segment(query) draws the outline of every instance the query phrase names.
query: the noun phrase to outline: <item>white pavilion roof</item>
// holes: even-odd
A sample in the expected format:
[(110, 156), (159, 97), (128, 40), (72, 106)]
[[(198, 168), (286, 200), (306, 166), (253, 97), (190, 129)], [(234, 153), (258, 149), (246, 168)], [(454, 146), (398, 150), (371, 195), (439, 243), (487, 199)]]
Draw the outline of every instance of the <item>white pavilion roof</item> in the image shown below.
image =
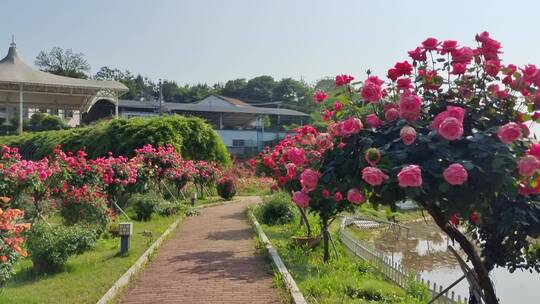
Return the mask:
[(12, 44), (5, 58), (0, 61), (0, 103), (6, 104), (19, 102), (19, 91), (22, 85), (25, 106), (57, 108), (75, 109), (86, 111), (90, 107), (93, 100), (99, 96), (116, 98), (129, 90), (127, 87), (121, 83), (116, 81), (105, 81), (80, 79), (56, 75), (38, 70), (24, 63), (20, 57), (14, 44)]

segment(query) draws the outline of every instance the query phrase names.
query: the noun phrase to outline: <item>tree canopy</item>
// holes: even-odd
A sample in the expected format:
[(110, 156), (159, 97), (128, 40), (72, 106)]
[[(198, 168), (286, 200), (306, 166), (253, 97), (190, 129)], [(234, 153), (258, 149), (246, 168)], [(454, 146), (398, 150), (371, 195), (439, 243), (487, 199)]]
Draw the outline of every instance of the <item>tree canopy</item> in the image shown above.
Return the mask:
[(35, 64), (40, 70), (58, 75), (84, 79), (88, 78), (88, 73), (90, 70), (90, 66), (83, 53), (75, 53), (70, 49), (63, 49), (59, 47), (54, 47), (48, 52), (42, 51), (36, 56)]

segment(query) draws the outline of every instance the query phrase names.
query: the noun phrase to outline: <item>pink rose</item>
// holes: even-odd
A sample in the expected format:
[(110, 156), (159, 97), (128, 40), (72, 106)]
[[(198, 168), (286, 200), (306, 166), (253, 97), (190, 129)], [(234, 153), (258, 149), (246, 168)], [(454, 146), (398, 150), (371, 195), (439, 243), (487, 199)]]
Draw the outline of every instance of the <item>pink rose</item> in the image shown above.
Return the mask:
[(404, 126), (400, 131), (400, 135), (402, 142), (406, 145), (411, 145), (416, 139), (416, 132), (414, 128), (410, 126)]
[(400, 188), (401, 187), (420, 187), (422, 184), (421, 168), (417, 165), (410, 165), (401, 169), (401, 170), (397, 175), (398, 180)]
[(397, 62), (394, 67), (396, 70), (398, 75), (401, 76), (409, 75), (412, 73), (413, 67), (411, 64), (406, 61), (402, 61), (404, 62)]
[(347, 193), (347, 200), (354, 204), (362, 204), (365, 200), (365, 198), (363, 194), (359, 190), (355, 188), (351, 188)]
[(400, 117), (410, 122), (417, 120), (420, 115), (421, 105), (422, 101), (420, 97), (406, 90), (401, 96), (399, 106)]
[(522, 136), (522, 130), (520, 126), (516, 123), (512, 122), (510, 122), (498, 128), (497, 135), (501, 142), (505, 144), (509, 144), (518, 139)]
[(301, 208), (306, 208), (309, 204), (311, 198), (310, 197), (310, 196), (300, 191), (298, 191), (293, 193), (292, 199), (295, 204)]
[(375, 83), (367, 80), (361, 90), (361, 95), (363, 99), (369, 102), (373, 103), (377, 102), (381, 99), (383, 95), (381, 86)]
[(343, 74), (341, 75), (337, 75), (335, 78), (335, 86), (340, 86), (345, 85), (349, 83), (353, 80), (354, 80), (354, 77), (350, 75)]
[(422, 42), (422, 45), (425, 50), (436, 50), (436, 49), (438, 45), (439, 44), (437, 39), (433, 38), (427, 38), (426, 40)]
[(297, 148), (291, 148), (287, 153), (287, 158), (296, 165), (303, 165), (306, 161), (305, 152), (303, 149)]
[(456, 186), (461, 185), (465, 182), (466, 182), (468, 178), (468, 174), (466, 170), (461, 164), (455, 163), (453, 164), (452, 164), (444, 170), (443, 175), (445, 181), (452, 185)]
[(465, 73), (467, 70), (467, 65), (463, 63), (454, 63), (450, 66), (452, 66), (452, 69), (451, 74), (456, 75), (460, 75), (465, 74)]
[(426, 51), (419, 47), (418, 46), (415, 50), (409, 51), (408, 52), (409, 55), (413, 60), (418, 61), (426, 61), (427, 57), (426, 55)]
[(330, 193), (327, 189), (323, 189), (322, 191), (322, 195), (324, 199), (328, 199), (330, 197)]
[(316, 143), (319, 148), (320, 149), (324, 151), (332, 148), (333, 147), (333, 143), (331, 137), (331, 135), (327, 133), (321, 133), (317, 136), (316, 141)]
[(486, 73), (487, 74), (491, 76), (496, 77), (499, 72), (501, 68), (500, 61), (495, 59), (491, 59), (493, 60), (487, 60), (484, 65), (484, 69)]
[(457, 41), (453, 40), (447, 40), (443, 42), (440, 50), (440, 54), (443, 55), (444, 55), (451, 52), (452, 51), (457, 47)]
[(381, 154), (379, 150), (376, 148), (370, 148), (368, 149), (367, 149), (364, 155), (364, 160), (365, 158), (366, 162), (372, 166), (374, 166), (379, 162), (381, 158)]
[(463, 123), (465, 114), (465, 109), (461, 108), (462, 107), (451, 106), (447, 106), (447, 109), (441, 113), (437, 114), (432, 123), (431, 126), (434, 130), (438, 130), (440, 126), (445, 119), (449, 117), (453, 117), (457, 119), (460, 123)]
[(341, 192), (337, 191), (339, 192), (335, 192), (334, 195), (334, 201), (338, 202), (342, 200), (343, 200), (343, 196)]
[(287, 173), (287, 177), (290, 177), (288, 178), (293, 179), (296, 175), (296, 165), (292, 163), (287, 163), (285, 166)]
[(334, 110), (337, 112), (341, 111), (343, 107), (343, 105), (339, 102), (335, 102), (334, 105)]
[(540, 169), (540, 162), (535, 156), (531, 155), (526, 155), (519, 160), (518, 164), (518, 168), (520, 175), (528, 177), (533, 176), (536, 171)]
[(395, 108), (389, 108), (389, 109), (385, 111), (385, 119), (389, 122), (396, 120), (399, 116), (399, 111)]
[(401, 78), (397, 79), (396, 85), (399, 90), (406, 90), (411, 89), (413, 88), (411, 78), (407, 78)]
[(385, 180), (389, 177), (385, 174), (379, 169), (375, 167), (365, 167), (362, 171), (362, 178), (364, 181), (372, 186), (377, 186), (381, 185), (384, 181)]
[(462, 123), (456, 118), (454, 117), (446, 117), (440, 125), (438, 130), (437, 131), (439, 135), (445, 139), (450, 141), (459, 139), (462, 137), (463, 133), (464, 132)]
[(340, 122), (338, 127), (339, 131), (339, 135), (344, 136), (342, 137), (347, 137), (353, 134), (359, 133), (360, 131), (363, 127), (362, 123), (359, 118), (353, 117), (351, 117), (346, 120)]
[(320, 175), (319, 173), (315, 171), (310, 169), (306, 169), (301, 173), (300, 177), (300, 181), (302, 188), (302, 192), (308, 193), (316, 189), (318, 181)]
[(377, 128), (381, 127), (383, 123), (382, 120), (380, 120), (376, 114), (370, 114), (366, 116), (366, 121), (369, 127), (372, 128)]
[(329, 95), (325, 92), (321, 91), (316, 91), (314, 95), (314, 100), (318, 103), (319, 103), (325, 100), (328, 96)]

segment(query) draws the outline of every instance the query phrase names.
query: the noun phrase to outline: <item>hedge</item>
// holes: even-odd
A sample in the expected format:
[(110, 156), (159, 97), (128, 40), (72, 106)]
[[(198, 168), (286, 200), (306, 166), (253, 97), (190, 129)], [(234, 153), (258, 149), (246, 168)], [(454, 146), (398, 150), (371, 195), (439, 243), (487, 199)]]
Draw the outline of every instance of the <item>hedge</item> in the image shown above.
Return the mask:
[(30, 159), (40, 159), (51, 154), (58, 143), (64, 151), (75, 151), (81, 149), (85, 149), (90, 158), (105, 156), (110, 152), (116, 155), (134, 156), (134, 149), (141, 147), (145, 144), (162, 145), (171, 144), (187, 159), (214, 161), (226, 165), (230, 164), (230, 158), (226, 148), (219, 136), (204, 120), (196, 117), (185, 117), (177, 115), (170, 115), (158, 117), (104, 120), (90, 126), (64, 130), (36, 132), (13, 136), (0, 136), (0, 145), (6, 145), (19, 148), (23, 157)]

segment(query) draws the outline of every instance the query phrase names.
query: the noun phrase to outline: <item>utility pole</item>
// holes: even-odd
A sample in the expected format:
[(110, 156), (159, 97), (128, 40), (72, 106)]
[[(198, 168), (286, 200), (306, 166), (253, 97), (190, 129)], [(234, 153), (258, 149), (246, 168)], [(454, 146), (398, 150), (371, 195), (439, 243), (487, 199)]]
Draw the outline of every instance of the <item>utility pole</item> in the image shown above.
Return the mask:
[(162, 85), (162, 81), (163, 80), (159, 79), (159, 114), (162, 115), (162, 110), (163, 96)]

